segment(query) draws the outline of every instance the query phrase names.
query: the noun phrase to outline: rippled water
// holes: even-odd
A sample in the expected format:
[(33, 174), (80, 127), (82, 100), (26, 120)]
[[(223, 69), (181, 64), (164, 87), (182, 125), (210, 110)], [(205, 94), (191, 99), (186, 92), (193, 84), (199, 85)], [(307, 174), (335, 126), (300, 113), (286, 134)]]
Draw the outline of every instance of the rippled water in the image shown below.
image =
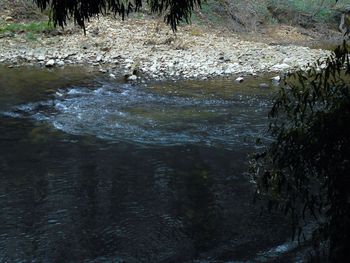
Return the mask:
[(28, 118), (47, 123), (58, 129), (70, 134), (81, 135), (92, 135), (105, 140), (114, 141), (127, 141), (136, 143), (169, 146), (174, 145), (183, 145), (189, 143), (228, 148), (242, 144), (246, 144), (246, 139), (250, 140), (259, 136), (266, 126), (265, 114), (269, 103), (258, 96), (248, 96), (240, 94), (232, 95), (230, 99), (203, 97), (205, 98), (185, 97), (168, 94), (156, 94), (146, 87), (136, 86), (125, 84), (97, 83), (95, 88), (73, 87), (65, 89), (58, 89), (54, 95), (48, 100), (17, 105), (3, 115), (11, 117)]
[(0, 262), (191, 262), (195, 260), (202, 262), (266, 261), (271, 258), (275, 260), (285, 253), (287, 233), (282, 215), (272, 214), (260, 216), (259, 206), (252, 203), (252, 187), (246, 174), (246, 156), (255, 149), (255, 136), (264, 136), (267, 112), (270, 105), (271, 91), (257, 88), (257, 80), (247, 80), (244, 86), (236, 84), (231, 80), (173, 82), (132, 85), (95, 76), (77, 68), (53, 71), (34, 69), (0, 69), (0, 233)]

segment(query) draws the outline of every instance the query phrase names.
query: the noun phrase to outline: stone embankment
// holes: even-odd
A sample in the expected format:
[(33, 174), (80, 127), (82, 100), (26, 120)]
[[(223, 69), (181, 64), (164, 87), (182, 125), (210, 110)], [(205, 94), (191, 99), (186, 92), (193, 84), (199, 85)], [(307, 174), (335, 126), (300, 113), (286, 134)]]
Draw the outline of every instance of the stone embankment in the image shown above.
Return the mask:
[(87, 26), (87, 32), (85, 36), (82, 30), (74, 29), (66, 29), (55, 35), (39, 35), (36, 40), (26, 38), (25, 33), (12, 36), (3, 33), (0, 37), (0, 63), (5, 63), (11, 66), (22, 65), (40, 65), (48, 67), (60, 67), (72, 64), (90, 65), (100, 71), (108, 73), (112, 77), (121, 72), (131, 80), (135, 80), (141, 76), (146, 79), (180, 79), (193, 78), (204, 79), (213, 77), (239, 75), (243, 76), (265, 72), (284, 72), (307, 67), (308, 64), (324, 58), (330, 54), (330, 51), (311, 49), (307, 47), (270, 45), (262, 43), (243, 41), (236, 35), (212, 30), (204, 31), (204, 29), (193, 26), (183, 26), (174, 34), (164, 23), (151, 20), (139, 20), (135, 19), (124, 21), (104, 17), (92, 20)]

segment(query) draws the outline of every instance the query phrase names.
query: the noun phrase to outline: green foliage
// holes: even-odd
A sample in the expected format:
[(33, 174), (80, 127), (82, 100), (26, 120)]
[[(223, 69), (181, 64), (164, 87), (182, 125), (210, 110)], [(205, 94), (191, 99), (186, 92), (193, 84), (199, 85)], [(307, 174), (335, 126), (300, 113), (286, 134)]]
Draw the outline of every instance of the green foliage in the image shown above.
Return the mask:
[(194, 20), (196, 24), (200, 24), (203, 22), (200, 20), (204, 19), (213, 25), (218, 26), (224, 25), (225, 21), (225, 20), (222, 16), (223, 11), (224, 9), (224, 5), (223, 1), (212, 0), (208, 0), (203, 3), (202, 3), (200, 11), (201, 17), (195, 13), (193, 15), (193, 20)]
[(308, 0), (310, 1), (296, 0), (291, 1), (285, 0), (264, 0), (264, 5), (269, 9), (273, 16), (282, 22), (287, 23), (294, 23), (301, 24), (305, 25), (313, 21), (319, 22), (326, 23), (338, 22), (337, 19), (339, 11), (337, 10), (343, 8), (347, 1), (343, 0), (338, 1), (330, 0)]
[[(52, 18), (54, 25), (64, 26), (68, 18), (73, 17), (74, 21), (85, 29), (85, 21), (92, 17), (100, 14), (104, 14), (108, 11), (120, 16), (124, 19), (126, 15), (132, 12), (137, 12), (141, 9), (143, 2), (142, 0), (135, 0), (131, 1), (127, 0), (72, 0), (68, 1), (54, 0), (32, 0), (43, 10), (50, 8), (52, 11)], [(191, 14), (195, 7), (201, 5), (201, 0), (147, 0), (146, 3), (150, 8), (152, 13), (157, 13), (161, 14), (165, 12), (164, 21), (171, 26), (174, 31), (178, 24), (183, 21), (189, 23)]]
[(15, 33), (22, 32), (27, 32), (32, 34), (35, 33), (40, 33), (49, 31), (53, 29), (53, 27), (51, 23), (45, 22), (34, 22), (26, 24), (22, 23), (13, 23), (2, 26), (2, 28), (0, 25), (0, 33), (9, 32)]
[(320, 226), (314, 234), (315, 245), (324, 241), (328, 242), (328, 251), (331, 261), (338, 262), (345, 262), (350, 256), (350, 177), (350, 65), (348, 52), (345, 42), (342, 47), (337, 48), (334, 55), (325, 62), (318, 62), (309, 70), (305, 72), (300, 71), (292, 74), (286, 78), (285, 85), (279, 92), (269, 115), (271, 120), (269, 129), (270, 133), (275, 140), (262, 152), (257, 154), (251, 163), (252, 173), (257, 184), (257, 192), (268, 198), (270, 207), (279, 208), (292, 217), (294, 230), (301, 234), (298, 230), (304, 220), (313, 217)]
[(26, 35), (26, 39), (29, 41), (36, 41), (37, 39), (35, 35), (36, 34), (30, 33), (32, 32), (28, 32)]

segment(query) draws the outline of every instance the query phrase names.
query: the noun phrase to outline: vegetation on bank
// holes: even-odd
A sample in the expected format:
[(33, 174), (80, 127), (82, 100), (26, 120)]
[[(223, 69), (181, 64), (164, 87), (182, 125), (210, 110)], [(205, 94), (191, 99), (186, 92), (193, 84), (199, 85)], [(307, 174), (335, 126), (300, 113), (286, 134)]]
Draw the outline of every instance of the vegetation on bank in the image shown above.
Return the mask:
[[(140, 1), (135, 1), (135, 4), (131, 7), (127, 5), (121, 5), (116, 9), (111, 10), (118, 15), (128, 14), (128, 12), (137, 11), (147, 15), (157, 13), (163, 13), (167, 22), (173, 26), (180, 22), (191, 22), (202, 25), (210, 25), (227, 28), (237, 31), (257, 31), (262, 27), (269, 25), (283, 24), (294, 25), (299, 25), (305, 27), (311, 27), (318, 23), (326, 24), (335, 29), (338, 27), (341, 12), (349, 4), (347, 0), (310, 0), (307, 1), (297, 0), (290, 1), (286, 0), (251, 0), (247, 1), (241, 0), (234, 1), (224, 0), (189, 1), (190, 5), (183, 5), (186, 12), (179, 12), (182, 7), (173, 7), (173, 12), (177, 12), (180, 16), (170, 18), (169, 10), (164, 12), (166, 6), (160, 6), (161, 1), (152, 0), (147, 7), (144, 2), (142, 8), (140, 8)], [(0, 24), (6, 24), (4, 20), (6, 16), (14, 17), (14, 23), (47, 20), (50, 10), (49, 5), (49, 1), (43, 0), (37, 1), (42, 8), (46, 7), (43, 15), (35, 4), (30, 0), (2, 0), (0, 4), (0, 9), (3, 17), (0, 16)], [(63, 17), (52, 13), (53, 21), (62, 26), (68, 17)], [(71, 14), (74, 18), (74, 1), (65, 7)], [(82, 24), (83, 20), (88, 18), (80, 15), (75, 22)], [(94, 8), (95, 12), (88, 15), (92, 15), (98, 13), (104, 9)]]
[(40, 33), (47, 32), (54, 29), (52, 28), (54, 28), (52, 24), (48, 22), (32, 22), (28, 23), (10, 23), (2, 25), (0, 25), (0, 33), (10, 32), (13, 33)]
[(0, 36), (3, 35), (13, 36), (15, 34), (23, 34), (25, 35), (25, 39), (29, 41), (36, 41), (39, 34), (52, 32), (54, 28), (54, 26), (50, 23), (46, 21), (47, 22), (39, 22), (17, 23), (9, 23), (0, 25)]
[(304, 27), (311, 27), (318, 23), (325, 24), (335, 29), (338, 26), (341, 13), (349, 3), (345, 0), (340, 0), (336, 2), (333, 0), (311, 0), (307, 1), (297, 0), (290, 1), (286, 0), (254, 0), (246, 1), (240, 0), (236, 1), (222, 0), (208, 0), (202, 3), (201, 9), (196, 11), (193, 15), (193, 22), (201, 24), (208, 21), (211, 25), (224, 26), (237, 31), (257, 31), (267, 25), (287, 24), (288, 25), (298, 25)]
[(270, 123), (269, 132), (275, 140), (253, 158), (251, 165), (253, 178), (257, 185), (258, 196), (263, 196), (269, 200), (269, 208), (279, 208), (292, 218), (294, 232), (293, 236), (303, 240), (304, 236), (303, 225), (311, 221), (317, 224), (312, 236), (313, 244), (317, 253), (313, 255), (317, 262), (323, 260), (328, 255), (330, 262), (346, 262), (350, 257), (350, 197), (349, 193), (350, 183), (349, 177), (350, 163), (350, 128), (350, 69), (349, 52), (345, 44), (341, 47), (337, 48), (334, 55), (325, 62), (317, 62), (311, 70), (304, 72), (300, 71), (290, 75), (276, 97), (274, 104), (270, 112)]

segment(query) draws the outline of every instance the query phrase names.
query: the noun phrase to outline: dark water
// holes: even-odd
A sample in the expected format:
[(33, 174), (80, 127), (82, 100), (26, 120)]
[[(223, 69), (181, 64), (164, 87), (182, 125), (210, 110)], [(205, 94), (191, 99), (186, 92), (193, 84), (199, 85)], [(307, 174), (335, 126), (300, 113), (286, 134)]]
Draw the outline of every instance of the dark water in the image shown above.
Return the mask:
[(270, 105), (271, 90), (258, 89), (256, 80), (247, 80), (244, 85), (235, 84), (232, 80), (220, 80), (203, 82), (151, 83), (140, 85), (125, 84), (121, 81), (112, 81), (77, 68), (52, 71), (29, 68), (13, 69), (0, 68), (0, 262), (193, 262), (277, 261), (288, 250), (287, 241), (288, 232), (282, 215), (266, 214), (260, 216), (260, 207), (252, 203), (252, 187), (246, 174), (248, 154), (255, 149), (254, 143), (256, 136), (263, 136), (267, 121), (266, 114)]

